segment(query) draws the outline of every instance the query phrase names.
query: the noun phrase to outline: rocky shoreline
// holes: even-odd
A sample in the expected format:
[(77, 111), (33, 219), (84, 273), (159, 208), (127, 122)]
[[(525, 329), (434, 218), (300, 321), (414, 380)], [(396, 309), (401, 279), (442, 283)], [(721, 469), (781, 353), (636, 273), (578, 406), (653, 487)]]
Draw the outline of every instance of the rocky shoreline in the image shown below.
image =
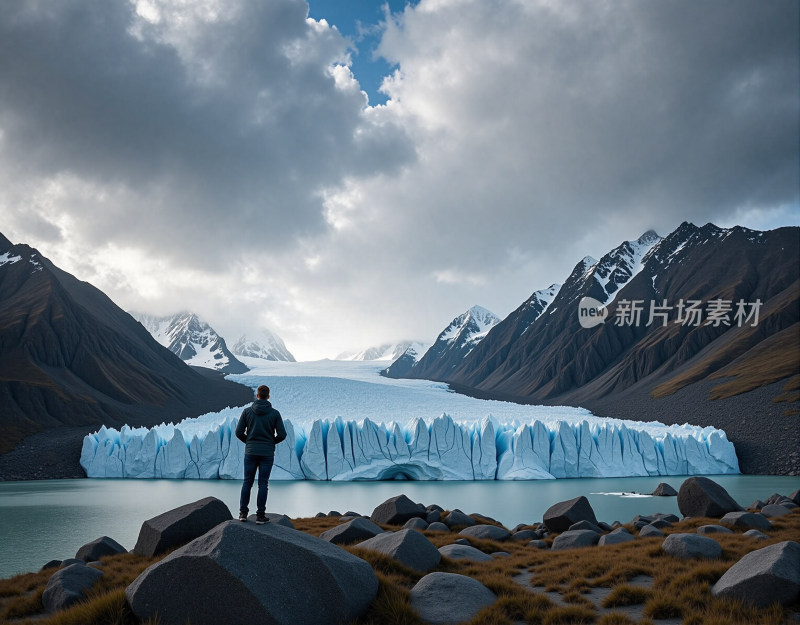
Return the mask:
[[(540, 522), (506, 528), (489, 516), (416, 503), (401, 494), (378, 505), (369, 516), (333, 511), (316, 515), (330, 529), (320, 532), (295, 530), (295, 524), (312, 523), (271, 513), (266, 524), (256, 525), (254, 515), (245, 523), (234, 520), (227, 506), (213, 496), (172, 510), (144, 522), (132, 553), (147, 559), (169, 554), (149, 565), (125, 589), (126, 608), (141, 622), (158, 615), (160, 625), (232, 622), (319, 623), (351, 622), (373, 609), (380, 586), (378, 577), (388, 564), (415, 576), (416, 581), (408, 590), (408, 603), (418, 623), (464, 623), (499, 603), (498, 594), (468, 571), (483, 562), (495, 563), (524, 554), (579, 554), (588, 549), (608, 549), (652, 539), (665, 563), (685, 561), (725, 562), (722, 545), (734, 538), (746, 553), (719, 575), (710, 588), (712, 597), (738, 599), (753, 610), (781, 604), (794, 619), (800, 612), (800, 549), (797, 532), (800, 526), (800, 490), (786, 496), (774, 494), (743, 509), (721, 486), (704, 477), (686, 479), (677, 491), (662, 483), (654, 494), (676, 496), (683, 520), (674, 515), (637, 516), (628, 523), (599, 521), (585, 496), (551, 505)], [(127, 552), (109, 536), (103, 536), (79, 548), (74, 559), (48, 562), (42, 570), (53, 571), (42, 594), (40, 613), (53, 614), (80, 603), (103, 575), (107, 565), (99, 559)], [(556, 606), (564, 600), (557, 592), (529, 584), (533, 572), (522, 569), (512, 579), (532, 596), (543, 595)], [(786, 540), (787, 520), (795, 524)], [(681, 622), (664, 618), (653, 618), (660, 623)]]

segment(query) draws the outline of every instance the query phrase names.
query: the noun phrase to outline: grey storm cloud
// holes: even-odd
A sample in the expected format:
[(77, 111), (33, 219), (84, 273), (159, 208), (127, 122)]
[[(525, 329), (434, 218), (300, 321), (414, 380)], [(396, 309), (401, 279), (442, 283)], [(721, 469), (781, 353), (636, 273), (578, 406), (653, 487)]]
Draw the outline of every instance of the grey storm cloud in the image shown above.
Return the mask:
[(34, 243), (128, 307), (163, 312), (189, 306), (215, 323), (221, 317), (234, 330), (248, 319), (266, 319), (289, 343), (332, 353), (394, 339), (431, 339), (455, 316), (476, 302), (503, 316), (536, 290), (563, 279), (584, 254), (599, 255), (651, 228), (665, 235), (684, 221), (771, 227), (798, 222), (800, 71), (798, 64), (800, 6), (795, 0), (689, 0), (586, 2), (539, 0), (424, 0), (386, 18), (377, 52), (397, 68), (384, 82), (388, 105), (370, 108), (346, 67), (353, 45), (326, 23), (310, 21), (305, 0), (160, 2), (30, 1), (5, 5), (0, 18), (0, 231), (14, 239)]
[(204, 255), (214, 248), (207, 244), (226, 237), (252, 243), (260, 222), (288, 238), (320, 231), (325, 226), (320, 208), (319, 189), (338, 182), (342, 176), (389, 172), (414, 155), (400, 127), (369, 128), (361, 112), (365, 102), (357, 89), (338, 89), (328, 67), (345, 59), (348, 43), (333, 29), (308, 26), (304, 2), (278, 0), (265, 3), (225, 4), (232, 12), (212, 20), (196, 20), (181, 32), (167, 32), (168, 25), (143, 21), (130, 3), (70, 0), (62, 3), (13, 3), (5, 7), (0, 22), (0, 115), (5, 169), (34, 180), (67, 174), (94, 187), (120, 190), (123, 206), (88, 202), (74, 210), (95, 233), (95, 241), (112, 236), (188, 253), (205, 243)]
[[(384, 37), (381, 51), (402, 68), (399, 79), (388, 87), (391, 94), (441, 129), (442, 135), (429, 144), (432, 162), (442, 163), (434, 191), (460, 208), (461, 218), (429, 229), (463, 245), (440, 245), (452, 251), (453, 260), (466, 249), (481, 250), (470, 257), (476, 266), (491, 256), (500, 257), (508, 246), (549, 249), (564, 236), (578, 237), (605, 222), (670, 230), (683, 220), (724, 220), (739, 209), (797, 205), (798, 137), (798, 4), (789, 2), (619, 2), (602, 3), (521, 3), (468, 3), (444, 3), (434, 11), (406, 11)], [(435, 108), (446, 101), (446, 116)], [(451, 153), (442, 137), (453, 140)], [(619, 231), (618, 240), (635, 233)], [(440, 79), (442, 87), (425, 86)], [(469, 228), (479, 219), (481, 228)]]

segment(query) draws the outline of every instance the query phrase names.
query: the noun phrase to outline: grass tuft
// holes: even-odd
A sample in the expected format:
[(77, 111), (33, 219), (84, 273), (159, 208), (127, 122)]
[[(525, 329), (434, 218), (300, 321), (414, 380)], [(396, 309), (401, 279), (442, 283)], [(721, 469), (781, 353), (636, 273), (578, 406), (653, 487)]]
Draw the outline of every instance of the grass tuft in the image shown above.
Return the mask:
[(677, 597), (669, 593), (656, 591), (653, 595), (647, 602), (644, 608), (644, 615), (656, 619), (682, 618), (684, 610), (682, 604)]
[(611, 612), (600, 617), (600, 618), (596, 625), (637, 625), (637, 621), (631, 619), (628, 615), (617, 612)]
[(424, 625), (417, 613), (411, 607), (409, 590), (395, 577), (378, 574), (379, 582), (378, 594), (365, 615), (357, 621), (361, 625)]
[(567, 606), (565, 607), (558, 607), (551, 610), (544, 615), (542, 619), (542, 625), (583, 625), (595, 623), (597, 617), (595, 611), (586, 607), (580, 606)]
[(614, 588), (610, 594), (602, 602), (603, 607), (609, 608), (643, 604), (650, 598), (651, 593), (648, 589), (641, 587), (624, 584)]

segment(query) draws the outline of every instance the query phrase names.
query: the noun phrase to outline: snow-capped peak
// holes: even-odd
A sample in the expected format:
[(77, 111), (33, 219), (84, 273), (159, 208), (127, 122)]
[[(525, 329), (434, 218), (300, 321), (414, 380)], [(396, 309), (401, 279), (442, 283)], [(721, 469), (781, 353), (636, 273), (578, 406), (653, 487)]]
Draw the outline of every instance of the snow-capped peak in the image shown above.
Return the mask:
[(636, 240), (626, 241), (606, 255), (595, 265), (591, 273), (606, 295), (604, 305), (608, 305), (622, 288), (636, 275), (642, 270), (644, 258), (652, 248), (663, 239), (653, 231), (649, 230)]
[(249, 369), (235, 358), (228, 349), (223, 338), (217, 334), (209, 324), (203, 321), (195, 313), (184, 311), (174, 315), (162, 317), (132, 312), (129, 313), (143, 325), (158, 343), (166, 347), (190, 365), (209, 368), (230, 373), (243, 373)]
[(449, 343), (461, 346), (471, 342), (470, 351), (488, 332), (493, 326), (500, 322), (499, 318), (490, 311), (482, 307), (476, 305), (454, 319), (450, 324), (439, 336), (434, 346), (440, 343)]
[(266, 328), (260, 328), (259, 330), (246, 334), (242, 334), (233, 346), (232, 351), (236, 356), (256, 358), (273, 361), (278, 361), (295, 362), (295, 358), (286, 347), (282, 339), (274, 333)]

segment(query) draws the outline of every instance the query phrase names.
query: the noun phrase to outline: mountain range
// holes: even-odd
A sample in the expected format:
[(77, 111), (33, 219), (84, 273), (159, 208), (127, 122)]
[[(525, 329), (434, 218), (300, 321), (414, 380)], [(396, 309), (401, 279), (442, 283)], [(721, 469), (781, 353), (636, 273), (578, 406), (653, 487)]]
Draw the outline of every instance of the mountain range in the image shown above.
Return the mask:
[(381, 361), (379, 360), (393, 361), (402, 356), (407, 350), (412, 349), (418, 350), (424, 346), (421, 343), (412, 341), (402, 341), (395, 343), (386, 343), (358, 351), (345, 351), (336, 356), (334, 360), (355, 361)]
[[(797, 423), (800, 375), (800, 230), (794, 226), (765, 232), (738, 227), (723, 229), (709, 223), (701, 227), (685, 222), (664, 238), (649, 230), (636, 240), (624, 242), (598, 260), (585, 256), (563, 283), (535, 293), (487, 333), (484, 339), (456, 364), (443, 354), (440, 361), (424, 356), (426, 378), (449, 383), (454, 390), (478, 396), (528, 403), (583, 406), (598, 414), (632, 419), (710, 425), (724, 429), (736, 445), (744, 472), (800, 473), (800, 428)], [(385, 374), (395, 377), (417, 377), (414, 368), (389, 366)]]
[[(96, 288), (59, 269), (35, 249), (23, 244), (13, 244), (0, 234), (0, 412), (0, 477), (36, 477), (39, 470), (50, 477), (63, 476), (55, 465), (74, 466), (79, 456), (82, 436), (101, 425), (151, 426), (166, 420), (175, 420), (234, 405), (241, 405), (252, 399), (252, 389), (224, 380), (217, 372), (187, 366), (180, 358), (154, 340), (146, 329)], [(47, 429), (49, 450), (32, 459), (20, 449), (9, 453), (20, 440)], [(35, 468), (24, 466), (34, 462)]]
[[(737, 227), (697, 226), (686, 222), (663, 238), (650, 231), (613, 249), (598, 260), (585, 256), (562, 282), (535, 292), (503, 320), (477, 305), (454, 319), (430, 345), (409, 342), (388, 344), (339, 358), (390, 361), (384, 376), (431, 379), (449, 384), (453, 390), (481, 397), (527, 403), (582, 406), (599, 415), (633, 420), (708, 426), (724, 429), (735, 446), (744, 473), (800, 474), (800, 228), (790, 227), (763, 232)], [(281, 340), (266, 334), (241, 336), (229, 352), (223, 338), (190, 312), (167, 319), (146, 318), (141, 324), (97, 289), (63, 271), (26, 244), (15, 245), (0, 234), (0, 432), (0, 478), (72, 477), (84, 434), (101, 426), (149, 426), (249, 402), (252, 389), (222, 379), (224, 367), (243, 365), (234, 356), (294, 360)]]
[(281, 338), (266, 328), (262, 328), (249, 334), (242, 334), (230, 350), (225, 340), (209, 324), (198, 317), (195, 313), (184, 311), (170, 316), (155, 316), (142, 313), (130, 312), (132, 316), (140, 322), (156, 340), (190, 365), (210, 368), (225, 373), (243, 373), (250, 369), (235, 356), (275, 361), (295, 362), (295, 358), (287, 348)]
[[(500, 320), (495, 314), (482, 307), (476, 305), (455, 318), (451, 322), (438, 336), (434, 343), (423, 353), (415, 346), (406, 351), (401, 358), (392, 363), (383, 373), (388, 377), (398, 377), (422, 379), (440, 379), (459, 366), (463, 360)], [(419, 354), (420, 358), (414, 358)]]

